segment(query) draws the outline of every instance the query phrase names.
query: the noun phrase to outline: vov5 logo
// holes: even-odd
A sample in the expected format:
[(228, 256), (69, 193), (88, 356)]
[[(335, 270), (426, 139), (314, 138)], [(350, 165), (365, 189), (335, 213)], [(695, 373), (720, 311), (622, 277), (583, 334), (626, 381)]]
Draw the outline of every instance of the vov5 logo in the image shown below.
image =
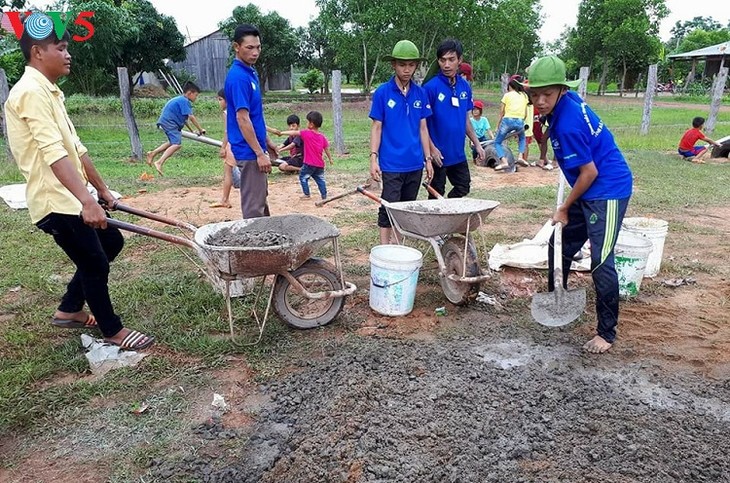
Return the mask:
[[(2, 12), (2, 20), (1, 25), (3, 29), (10, 33), (14, 33), (17, 38), (21, 38), (26, 29), (29, 35), (35, 39), (42, 39), (48, 37), (54, 30), (57, 37), (61, 38), (66, 32), (70, 19), (65, 12), (35, 12), (27, 11), (25, 21), (21, 20), (21, 12), (15, 11)], [(79, 35), (73, 35), (72, 40), (82, 42), (91, 38), (95, 32), (94, 27), (88, 19), (95, 14), (91, 11), (81, 11), (74, 21), (74, 24), (82, 27), (87, 30), (87, 34), (83, 36)]]

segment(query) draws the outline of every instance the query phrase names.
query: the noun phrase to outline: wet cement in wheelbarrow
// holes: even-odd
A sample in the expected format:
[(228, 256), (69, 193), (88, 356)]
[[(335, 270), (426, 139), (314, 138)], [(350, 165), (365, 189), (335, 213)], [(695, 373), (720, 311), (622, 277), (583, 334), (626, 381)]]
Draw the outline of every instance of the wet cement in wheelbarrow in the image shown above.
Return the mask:
[(210, 235), (206, 240), (206, 244), (214, 246), (239, 247), (268, 247), (285, 245), (291, 241), (291, 237), (287, 235), (270, 230), (256, 231), (235, 231), (228, 227), (225, 227)]

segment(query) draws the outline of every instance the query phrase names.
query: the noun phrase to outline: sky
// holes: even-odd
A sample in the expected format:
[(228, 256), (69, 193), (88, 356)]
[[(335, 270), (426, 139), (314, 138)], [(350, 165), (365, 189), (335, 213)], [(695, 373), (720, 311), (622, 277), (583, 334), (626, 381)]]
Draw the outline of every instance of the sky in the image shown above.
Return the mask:
[[(254, 3), (265, 13), (274, 10), (289, 21), (293, 27), (306, 26), (309, 21), (317, 15), (315, 0), (210, 0), (206, 2), (183, 2), (179, 0), (150, 0), (159, 12), (174, 17), (181, 32), (190, 40), (195, 40), (216, 30), (218, 22), (228, 17), (236, 6)], [(670, 31), (677, 21), (690, 20), (696, 16), (711, 17), (726, 27), (730, 19), (730, 2), (707, 0), (696, 3), (688, 0), (666, 0), (666, 4), (671, 12), (668, 18), (663, 21), (660, 27), (660, 36), (665, 42), (670, 36)], [(543, 8), (544, 21), (540, 29), (540, 36), (543, 42), (555, 41), (566, 26), (575, 26), (580, 0), (540, 0)], [(27, 3), (34, 3), (41, 7), (53, 2), (49, 0), (31, 0)], [(194, 5), (191, 9), (188, 5)]]

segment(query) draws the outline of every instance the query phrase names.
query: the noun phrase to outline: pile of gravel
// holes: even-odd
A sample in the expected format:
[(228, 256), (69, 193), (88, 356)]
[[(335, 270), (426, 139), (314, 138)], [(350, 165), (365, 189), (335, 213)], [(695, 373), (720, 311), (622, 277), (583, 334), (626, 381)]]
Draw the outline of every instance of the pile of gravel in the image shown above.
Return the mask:
[(730, 431), (730, 385), (711, 382), (695, 375), (668, 373), (650, 362), (622, 364), (617, 356), (584, 356), (569, 335), (538, 336), (538, 343), (528, 335), (482, 328), (471, 333), (433, 342), (368, 338), (349, 342), (324, 359), (301, 362), (301, 370), (260, 388), (258, 396), (268, 398), (249, 434), (239, 435), (242, 457), (237, 461), (166, 461), (151, 470), (154, 476), (172, 475), (205, 482), (359, 481), (376, 482), (524, 482), (593, 481), (612, 482), (729, 481), (730, 465), (725, 449)]

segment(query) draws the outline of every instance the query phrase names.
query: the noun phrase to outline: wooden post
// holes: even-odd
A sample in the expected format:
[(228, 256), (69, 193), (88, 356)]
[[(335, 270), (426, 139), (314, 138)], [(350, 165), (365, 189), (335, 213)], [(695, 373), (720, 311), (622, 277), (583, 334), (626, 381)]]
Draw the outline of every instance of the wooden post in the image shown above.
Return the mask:
[(135, 160), (141, 160), (143, 157), (143, 149), (137, 125), (134, 116), (131, 101), (131, 93), (128, 74), (126, 66), (117, 68), (122, 109), (130, 138), (132, 153), (131, 157)]
[(333, 111), (334, 133), (335, 154), (340, 155), (346, 154), (345, 153), (342, 105), (341, 88), (341, 82), (342, 78), (340, 70), (334, 70), (332, 73), (332, 97)]
[(509, 82), (510, 74), (505, 72), (501, 74), (500, 79), (501, 90), (502, 94), (506, 93), (508, 89), (507, 88)]
[(585, 66), (580, 68), (579, 77), (581, 83), (578, 88), (578, 93), (581, 98), (585, 100), (588, 79), (590, 74), (590, 67)]
[(6, 158), (8, 162), (13, 162), (12, 154), (9, 146), (7, 132), (7, 124), (5, 121), (4, 105), (9, 95), (9, 88), (6, 75), (4, 69), (0, 68), (0, 123), (2, 124), (1, 133), (2, 137), (5, 141), (6, 149)]
[(657, 76), (658, 64), (653, 64), (649, 66), (645, 95), (644, 100), (644, 104), (640, 134), (647, 135), (649, 131), (651, 114), (657, 83)]
[(729, 70), (727, 67), (722, 67), (716, 76), (713, 86), (712, 96), (709, 115), (705, 125), (705, 131), (708, 133), (713, 133), (722, 101), (724, 88), (726, 84)]

